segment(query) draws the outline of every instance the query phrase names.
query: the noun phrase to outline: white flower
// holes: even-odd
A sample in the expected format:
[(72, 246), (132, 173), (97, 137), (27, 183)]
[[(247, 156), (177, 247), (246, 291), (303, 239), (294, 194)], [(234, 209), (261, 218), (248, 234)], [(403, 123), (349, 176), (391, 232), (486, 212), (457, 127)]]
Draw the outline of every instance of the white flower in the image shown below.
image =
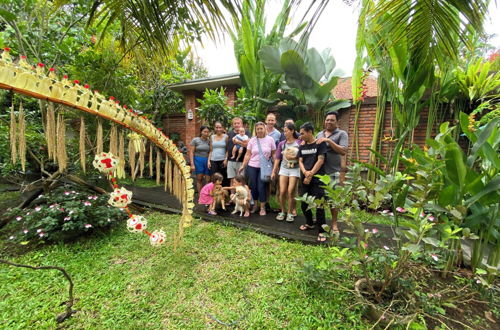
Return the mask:
[(21, 218), (23, 217), (20, 216), (16, 217), (16, 219), (17, 221), (21, 221), (23, 219)]
[(388, 214), (390, 212), (387, 208), (386, 210), (384, 210), (380, 213), (384, 214)]
[(83, 203), (85, 206), (91, 206), (92, 204), (90, 202), (86, 201)]
[(39, 237), (44, 237), (45, 235), (45, 233), (41, 232), (39, 235)]
[(29, 232), (26, 228), (24, 231), (23, 229), (23, 233), (26, 234)]
[(377, 234), (378, 233), (378, 229), (377, 228), (373, 228), (372, 231), (373, 234)]
[(65, 190), (64, 195), (70, 195), (71, 193), (72, 192), (66, 191)]
[(85, 224), (84, 227), (86, 228), (90, 228), (93, 226), (90, 224)]
[(391, 249), (387, 246), (385, 245), (382, 247), (386, 250), (390, 250)]
[(9, 239), (12, 240), (16, 237), (14, 236), (10, 236)]
[(71, 209), (68, 214), (70, 215), (74, 213), (73, 209), (72, 211)]
[(64, 221), (68, 221), (71, 220), (71, 217), (68, 216), (64, 218)]
[(36, 233), (37, 232), (38, 233), (42, 232), (42, 229), (37, 229)]
[(108, 218), (107, 221), (110, 222), (111, 222), (111, 219)]
[(433, 260), (438, 261), (439, 260), (437, 255), (435, 254), (431, 254), (432, 259), (435, 259)]
[(42, 208), (43, 207), (37, 206), (35, 209), (36, 212), (39, 212)]
[(369, 229), (368, 229), (363, 230), (367, 233), (368, 231), (369, 233)]
[(51, 207), (51, 209), (55, 207), (55, 204), (51, 204), (49, 207), (50, 209)]

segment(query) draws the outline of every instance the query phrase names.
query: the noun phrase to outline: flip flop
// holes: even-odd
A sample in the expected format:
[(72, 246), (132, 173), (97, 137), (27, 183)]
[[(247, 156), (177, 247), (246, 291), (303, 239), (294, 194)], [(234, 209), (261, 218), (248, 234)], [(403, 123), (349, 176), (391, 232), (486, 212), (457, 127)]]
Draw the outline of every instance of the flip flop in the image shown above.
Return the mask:
[(306, 224), (305, 225), (301, 225), (299, 228), (299, 230), (304, 231), (312, 230), (315, 229), (315, 226), (310, 226)]
[(327, 237), (324, 234), (320, 233), (317, 238), (317, 241), (321, 243), (323, 243), (327, 241)]

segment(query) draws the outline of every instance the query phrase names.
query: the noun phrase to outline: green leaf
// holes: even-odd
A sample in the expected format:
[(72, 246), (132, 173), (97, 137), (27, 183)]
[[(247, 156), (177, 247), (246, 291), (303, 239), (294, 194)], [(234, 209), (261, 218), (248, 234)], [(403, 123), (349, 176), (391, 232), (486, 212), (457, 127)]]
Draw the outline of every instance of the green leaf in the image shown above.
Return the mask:
[(410, 244), (403, 246), (402, 249), (403, 250), (409, 251), (410, 253), (414, 254), (420, 251), (421, 247), (417, 244)]
[(337, 100), (329, 102), (327, 105), (326, 105), (324, 110), (325, 112), (332, 111), (344, 108), (347, 108), (351, 106), (351, 102), (347, 100)]
[(495, 177), (485, 185), (484, 189), (470, 198), (465, 201), (465, 205), (468, 206), (472, 205), (474, 203), (484, 196), (490, 193), (495, 191), (499, 192), (500, 190), (500, 174), (499, 174)]
[(466, 166), (464, 162), (464, 156), (463, 152), (458, 144), (454, 142), (455, 143), (446, 145), (445, 150), (446, 150), (445, 155), (446, 173), (448, 178), (455, 184), (459, 187), (462, 192), (465, 185), (465, 179), (467, 171)]
[(280, 53), (277, 48), (270, 46), (266, 45), (261, 47), (261, 48), (258, 52), (260, 58), (265, 68), (269, 70), (274, 73), (280, 74), (284, 73), (284, 72), (281, 66)]
[(430, 237), (424, 237), (422, 240), (426, 243), (435, 247), (439, 247), (440, 245), (440, 241), (434, 238)]
[(316, 94), (316, 95), (319, 99), (323, 99), (331, 95), (331, 93), (334, 87), (337, 85), (339, 77), (332, 77), (331, 79), (320, 87), (319, 88)]
[(0, 16), (1, 16), (7, 21), (15, 21), (17, 18), (18, 17), (14, 14), (2, 8), (0, 8)]
[(314, 48), (307, 49), (307, 56), (305, 61), (305, 65), (307, 69), (309, 75), (314, 81), (319, 82), (325, 74), (325, 64), (322, 57), (318, 51)]

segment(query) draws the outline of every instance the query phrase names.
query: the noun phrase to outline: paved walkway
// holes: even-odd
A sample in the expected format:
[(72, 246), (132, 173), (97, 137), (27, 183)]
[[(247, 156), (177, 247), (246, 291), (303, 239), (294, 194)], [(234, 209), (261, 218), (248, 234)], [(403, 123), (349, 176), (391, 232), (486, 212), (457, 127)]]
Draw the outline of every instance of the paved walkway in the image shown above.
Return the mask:
[[(203, 205), (197, 205), (194, 210), (194, 215), (207, 221), (215, 221), (232, 224), (239, 227), (248, 228), (276, 237), (280, 237), (292, 240), (296, 240), (311, 244), (318, 244), (317, 239), (318, 230), (303, 231), (299, 230), (299, 226), (305, 223), (305, 217), (298, 215), (293, 223), (289, 223), (275, 220), (277, 214), (272, 212), (265, 216), (261, 216), (257, 214), (252, 214), (247, 218), (229, 214), (233, 210), (233, 206), (229, 206), (229, 210), (225, 212), (220, 212), (215, 216), (208, 215), (205, 211)], [(146, 206), (174, 213), (181, 213), (181, 205), (173, 196), (164, 191), (163, 187), (155, 187), (149, 188), (130, 186), (125, 186), (133, 192), (133, 201), (139, 205)], [(392, 231), (389, 226), (367, 224), (366, 228), (376, 228), (385, 233), (384, 244), (390, 245), (394, 242), (391, 238), (393, 237)], [(338, 226), (341, 232), (346, 227), (341, 221)], [(344, 233), (341, 236), (353, 236)]]

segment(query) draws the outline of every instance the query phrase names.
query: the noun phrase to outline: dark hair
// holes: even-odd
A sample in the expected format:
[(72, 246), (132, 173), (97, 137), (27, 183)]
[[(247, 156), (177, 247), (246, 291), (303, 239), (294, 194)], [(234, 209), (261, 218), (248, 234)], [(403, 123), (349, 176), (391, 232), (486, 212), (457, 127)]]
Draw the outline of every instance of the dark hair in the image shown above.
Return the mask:
[(246, 183), (246, 181), (244, 176), (240, 174), (239, 174), (235, 176), (234, 179), (235, 181), (243, 184), (244, 186)]
[(327, 116), (331, 115), (335, 115), (336, 119), (337, 120), (338, 120), (339, 114), (337, 111), (334, 110), (327, 112), (325, 116), (325, 120)]
[(217, 172), (212, 175), (212, 182), (215, 183), (217, 182), (215, 181), (220, 181), (222, 182), (224, 178), (223, 178), (222, 174), (221, 174)]
[(288, 123), (283, 126), (289, 130), (294, 131), (296, 130), (295, 124), (291, 123)]
[(308, 122), (307, 122), (302, 125), (301, 125), (300, 129), (303, 129), (308, 132), (314, 132), (314, 127), (312, 123)]
[(210, 130), (208, 126), (204, 125), (203, 124), (200, 128), (200, 135), (201, 133), (204, 129), (209, 129)]

